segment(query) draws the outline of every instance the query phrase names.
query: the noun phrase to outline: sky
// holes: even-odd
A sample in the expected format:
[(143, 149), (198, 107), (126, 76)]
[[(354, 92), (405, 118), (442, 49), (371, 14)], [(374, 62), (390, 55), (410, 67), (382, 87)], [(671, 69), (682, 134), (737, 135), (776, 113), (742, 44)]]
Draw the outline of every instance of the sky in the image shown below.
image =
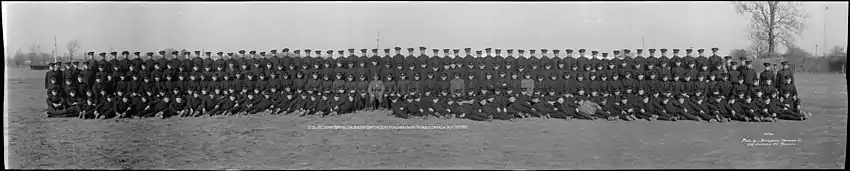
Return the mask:
[[(79, 40), (82, 51), (130, 51), (153, 52), (168, 48), (195, 50), (234, 52), (242, 49), (264, 51), (283, 48), (333, 50), (369, 48), (418, 47), (459, 49), (507, 48), (538, 49), (585, 49), (610, 52), (616, 49), (657, 48), (719, 48), (722, 56), (732, 49), (748, 47), (749, 43), (746, 37), (748, 21), (736, 13), (734, 4), (727, 2), (540, 2), (527, 3), (507, 2), (246, 2), (215, 3), (205, 2), (132, 3), (96, 2), (72, 3), (45, 2), (37, 3), (3, 3), (3, 28), (5, 53), (8, 58), (19, 49), (26, 52), (32, 44), (41, 44), (40, 51), (51, 53), (56, 36), (58, 54), (67, 53), (66, 44), (72, 40)], [(797, 39), (797, 45), (814, 54), (818, 45), (822, 52), (824, 41), (830, 47), (837, 45), (846, 46), (848, 30), (848, 2), (805, 2), (800, 7), (809, 14), (806, 30)]]

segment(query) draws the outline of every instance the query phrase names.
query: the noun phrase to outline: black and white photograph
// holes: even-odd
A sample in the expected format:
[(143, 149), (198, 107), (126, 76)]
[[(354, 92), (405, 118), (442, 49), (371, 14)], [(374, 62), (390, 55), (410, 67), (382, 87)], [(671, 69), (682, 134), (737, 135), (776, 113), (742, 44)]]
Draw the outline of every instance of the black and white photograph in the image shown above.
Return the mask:
[(733, 1), (697, 2), (686, 1), (620, 2), (518, 1), (420, 1), (326, 2), (319, 1), (163, 2), (79, 2), (2, 2), (4, 64), (3, 138), (4, 169), (120, 169), (143, 170), (178, 169), (197, 170), (450, 169), (454, 170), (713, 169), (845, 169), (846, 157), (848, 103), (846, 74), (849, 2)]

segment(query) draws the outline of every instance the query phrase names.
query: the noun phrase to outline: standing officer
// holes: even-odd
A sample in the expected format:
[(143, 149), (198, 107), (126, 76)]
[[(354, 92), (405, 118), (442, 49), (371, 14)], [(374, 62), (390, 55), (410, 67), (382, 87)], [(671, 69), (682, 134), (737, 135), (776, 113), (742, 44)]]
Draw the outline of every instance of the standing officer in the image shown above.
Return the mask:
[[(587, 66), (588, 62), (589, 64), (589, 60), (585, 55), (585, 49), (579, 49), (578, 52), (579, 52), (579, 56), (576, 60), (576, 65), (579, 66), (579, 70), (582, 72), (587, 72), (587, 70), (584, 70), (583, 66)], [(569, 57), (569, 53), (570, 54), (568, 50), (568, 55)]]
[[(796, 83), (794, 79), (794, 76), (793, 71), (790, 67), (788, 62), (787, 61), (783, 61), (782, 63), (781, 61), (782, 69), (778, 70), (775, 77), (778, 78), (791, 78), (792, 83)], [(779, 85), (778, 83), (777, 85)]]
[(657, 66), (659, 62), (659, 61), (658, 57), (655, 55), (656, 49), (648, 49), (649, 53), (649, 54), (648, 58), (647, 56), (644, 62), (647, 67), (647, 69), (650, 65)]
[[(400, 47), (394, 47), (395, 53), (392, 57), (392, 61), (399, 61), (403, 60), (405, 56), (400, 53), (402, 52), (400, 52), (402, 48)], [(390, 56), (391, 55), (387, 52), (386, 51), (386, 56)], [(388, 50), (390, 49), (385, 49)]]
[(685, 57), (682, 58), (683, 62), (684, 65), (688, 65), (693, 64), (695, 63), (695, 59), (692, 55), (693, 49), (689, 48), (687, 50), (686, 48), (686, 53)]
[(758, 79), (762, 81), (762, 85), (769, 80), (773, 82), (777, 82), (775, 74), (772, 70), (771, 65), (773, 64), (766, 62), (762, 65), (764, 65), (764, 71), (762, 71)]
[(756, 80), (758, 76), (756, 72), (752, 67), (751, 65), (752, 61), (748, 60), (747, 61), (745, 57), (741, 57), (743, 58), (739, 58), (744, 62), (744, 66), (742, 68), (738, 68), (741, 72), (741, 76), (743, 77), (744, 81), (745, 84), (750, 85)]
[(697, 52), (698, 52), (698, 56), (696, 57), (695, 61), (698, 67), (699, 66), (709, 66), (710, 62), (711, 62), (709, 58), (705, 56), (704, 55), (704, 49), (698, 49)]
[(633, 60), (634, 63), (632, 64), (639, 65), (645, 65), (646, 63), (646, 57), (643, 56), (643, 49), (639, 48), (637, 49), (636, 50), (636, 56)]
[(723, 69), (720, 67), (717, 66), (723, 66), (724, 62), (724, 58), (716, 54), (719, 49), (715, 47), (713, 47), (712, 49), (711, 47), (712, 54), (713, 55), (709, 57), (709, 60), (710, 64), (713, 64), (709, 67), (714, 68), (718, 68)]

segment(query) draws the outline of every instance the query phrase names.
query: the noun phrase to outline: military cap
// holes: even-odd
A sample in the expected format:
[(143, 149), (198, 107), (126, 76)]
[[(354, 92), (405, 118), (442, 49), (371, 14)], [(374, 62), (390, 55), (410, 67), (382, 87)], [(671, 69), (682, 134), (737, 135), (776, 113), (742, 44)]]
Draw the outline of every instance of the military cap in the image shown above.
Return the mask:
[(399, 47), (394, 47), (395, 50), (401, 50), (403, 48)]
[(513, 49), (507, 49), (507, 52), (512, 53), (513, 51)]
[(483, 52), (481, 50), (477, 50), (476, 53), (477, 54), (481, 54)]
[(614, 49), (613, 54), (618, 54), (621, 52), (617, 50), (615, 50)]
[(730, 60), (734, 57), (730, 56), (725, 56), (724, 59), (729, 60)]
[(172, 54), (173, 55), (177, 55), (180, 53), (177, 51), (172, 51), (171, 55)]
[(788, 65), (788, 62), (787, 61), (783, 61), (782, 60), (781, 65)]
[(372, 52), (378, 52), (378, 49), (372, 49)]
[[(608, 56), (608, 53), (603, 52), (602, 55), (604, 56)], [(559, 62), (560, 62), (560, 61), (559, 60)]]
[(89, 52), (85, 53), (88, 55), (92, 55), (93, 57), (94, 53), (95, 52)]
[(298, 54), (302, 51), (301, 50), (297, 50), (297, 49), (293, 51), (294, 53)]
[(766, 62), (762, 64), (766, 67), (772, 66), (771, 65), (773, 64)]
[(435, 49), (437, 48), (431, 50), (435, 53), (439, 52), (439, 49)]
[(595, 50), (590, 52), (593, 54), (598, 54), (599, 52)]
[(151, 56), (155, 53), (151, 52), (148, 52), (147, 55), (149, 56)]
[(696, 51), (700, 53), (704, 52), (704, 49), (699, 49)]
[(516, 50), (520, 53), (524, 53), (526, 51), (522, 49), (520, 49)]
[(423, 50), (428, 49), (426, 47), (422, 46), (419, 47), (420, 50)]
[(639, 53), (640, 53), (644, 50), (640, 48), (639, 48), (635, 50)]
[(746, 57), (739, 57), (739, 60), (743, 61), (747, 59)]
[(732, 65), (736, 65), (739, 63), (735, 61), (733, 61), (729, 63)]
[(679, 52), (681, 50), (677, 49), (672, 49), (673, 52)]
[(554, 52), (552, 53), (556, 53), (556, 54), (560, 52), (560, 50), (556, 49), (551, 50)]
[(714, 47), (710, 49), (712, 50), (711, 51), (715, 52), (719, 50), (718, 48)]
[(665, 48), (660, 49), (661, 52), (664, 52), (669, 51)]
[(343, 54), (344, 52), (344, 50), (339, 50), (337, 51), (339, 54)]
[(247, 51), (243, 50), (239, 50), (238, 52), (239, 54), (243, 54)]
[(192, 52), (187, 52), (189, 51), (182, 53), (185, 55), (190, 55), (191, 53)]
[(384, 49), (385, 52), (390, 52), (392, 50), (390, 49)]
[(284, 48), (280, 51), (284, 52), (288, 52), (289, 50), (289, 48)]
[(310, 49), (305, 49), (304, 52), (309, 54), (309, 53), (313, 51)]
[(233, 54), (234, 53), (230, 52), (226, 54), (229, 56), (233, 56)]
[(277, 50), (276, 49), (272, 49), (271, 51), (270, 49), (270, 53), (275, 54), (277, 53)]
[(412, 48), (407, 48), (408, 51), (414, 51), (416, 49)]
[(108, 54), (114, 55), (117, 55), (117, 52), (114, 51)]
[(581, 53), (583, 53), (587, 50), (583, 49), (580, 49), (578, 51)]
[(133, 54), (138, 56), (138, 54), (139, 56), (141, 52), (134, 52)]
[(457, 53), (461, 50), (458, 49), (453, 49), (453, 52)]
[(529, 51), (530, 53), (534, 53), (537, 51), (534, 49), (530, 49)]
[(464, 51), (469, 52), (471, 51), (471, 48), (464, 48)]
[(627, 53), (632, 52), (628, 49), (623, 49), (622, 51), (625, 53)]
[(502, 50), (498, 48), (497, 48), (493, 50), (497, 51), (495, 52), (500, 52)]
[(650, 51), (651, 53), (656, 51), (656, 49), (648, 49), (649, 53)]
[(267, 53), (263, 52), (258, 53), (261, 55), (265, 55)]
[(690, 48), (689, 48), (685, 50), (687, 51), (685, 52), (692, 52), (694, 50)]
[(360, 51), (364, 53), (368, 51), (368, 49), (360, 49)]

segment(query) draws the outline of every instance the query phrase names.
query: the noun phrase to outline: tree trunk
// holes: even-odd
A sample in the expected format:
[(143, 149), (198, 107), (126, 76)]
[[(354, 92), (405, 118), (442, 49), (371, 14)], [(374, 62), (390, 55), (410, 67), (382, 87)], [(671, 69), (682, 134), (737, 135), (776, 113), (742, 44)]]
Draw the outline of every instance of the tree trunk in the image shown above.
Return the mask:
[(767, 58), (771, 58), (773, 54), (775, 47), (775, 36), (774, 29), (776, 24), (775, 21), (775, 12), (776, 6), (778, 2), (774, 1), (769, 1), (771, 2), (768, 2), (769, 13), (768, 30), (768, 50), (766, 56)]

